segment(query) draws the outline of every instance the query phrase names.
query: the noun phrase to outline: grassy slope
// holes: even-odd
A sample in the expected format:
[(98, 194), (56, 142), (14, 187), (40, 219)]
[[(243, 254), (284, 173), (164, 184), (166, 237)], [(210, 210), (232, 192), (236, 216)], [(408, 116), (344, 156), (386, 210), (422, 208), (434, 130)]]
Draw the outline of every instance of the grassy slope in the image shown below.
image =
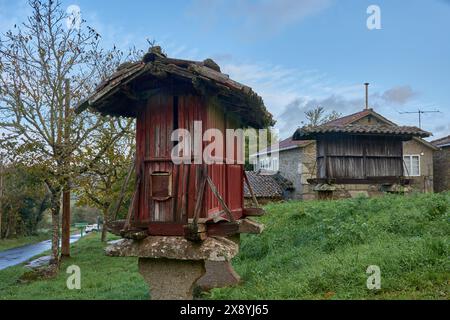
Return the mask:
[[(261, 236), (249, 235), (243, 236), (240, 254), (234, 262), (235, 269), (243, 278), (245, 285), (233, 288), (215, 289), (210, 298), (244, 299), (322, 299), (326, 298), (347, 299), (448, 299), (450, 272), (449, 257), (450, 227), (449, 223), (450, 205), (450, 193), (445, 194), (413, 195), (408, 197), (388, 196), (382, 198), (345, 200), (328, 202), (291, 202), (267, 205), (268, 214), (261, 219), (268, 227)], [(366, 289), (366, 270), (369, 265), (378, 265), (381, 269), (381, 290), (377, 292)]]
[[(327, 202), (289, 202), (267, 205), (267, 216), (260, 219), (267, 225), (263, 235), (246, 235), (242, 237), (241, 252), (232, 264), (244, 280), (242, 284), (232, 288), (216, 289), (204, 297), (215, 299), (322, 299), (326, 298), (357, 299), (400, 299), (404, 298), (423, 299), (448, 299), (450, 227), (449, 223), (450, 193), (402, 197), (391, 196), (373, 199), (358, 199)], [(103, 246), (96, 235), (90, 235), (73, 245), (73, 258), (64, 262), (59, 275), (56, 279), (20, 284), (16, 280), (25, 270), (21, 265), (0, 271), (0, 299), (148, 299), (147, 289), (137, 270), (136, 258), (111, 258), (103, 255)], [(382, 274), (382, 289), (376, 293), (366, 288), (366, 267), (373, 264), (380, 266)], [(81, 290), (68, 290), (65, 285), (67, 277), (65, 270), (71, 263), (81, 267)]]
[[(99, 239), (99, 234), (91, 234), (73, 245), (70, 259), (64, 260), (59, 274), (55, 279), (34, 281), (24, 284), (18, 283), (19, 277), (28, 270), (20, 265), (0, 271), (0, 299), (123, 299), (148, 299), (148, 290), (137, 269), (137, 258), (113, 258), (105, 256), (103, 252), (103, 245)], [(66, 273), (67, 267), (74, 264), (79, 266), (81, 271), (81, 290), (67, 290), (66, 283), (69, 274)]]

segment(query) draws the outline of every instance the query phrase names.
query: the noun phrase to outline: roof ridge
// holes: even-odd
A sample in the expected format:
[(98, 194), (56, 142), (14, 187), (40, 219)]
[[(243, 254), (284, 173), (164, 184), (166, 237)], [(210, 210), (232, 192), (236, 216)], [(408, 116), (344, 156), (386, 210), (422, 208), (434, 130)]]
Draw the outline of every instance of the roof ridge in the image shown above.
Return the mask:
[(354, 122), (359, 120), (368, 115), (372, 115), (391, 125), (393, 125), (397, 126), (397, 124), (396, 124), (375, 111), (374, 112), (373, 108), (368, 108), (370, 109), (365, 109), (361, 111), (345, 116), (329, 121), (321, 125), (329, 125), (333, 126), (336, 125), (345, 126), (354, 123)]

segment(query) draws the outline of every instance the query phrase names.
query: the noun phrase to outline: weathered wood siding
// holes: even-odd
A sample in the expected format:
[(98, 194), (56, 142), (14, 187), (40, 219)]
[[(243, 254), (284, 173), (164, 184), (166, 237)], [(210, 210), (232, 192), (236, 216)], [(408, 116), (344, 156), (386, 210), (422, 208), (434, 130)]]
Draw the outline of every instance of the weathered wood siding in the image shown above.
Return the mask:
[(362, 179), (377, 177), (398, 177), (403, 176), (402, 155), (402, 141), (393, 137), (383, 136), (365, 136), (342, 135), (320, 138), (317, 142), (317, 174), (319, 178), (339, 178)]
[[(223, 133), (223, 155), (226, 156), (225, 143), (225, 130), (227, 126), (238, 127), (239, 121), (227, 116), (221, 107), (201, 97), (193, 95), (186, 95), (174, 96), (169, 93), (154, 96), (148, 99), (142, 106), (137, 118), (136, 139), (137, 169), (141, 174), (141, 179), (138, 191), (138, 200), (134, 209), (134, 220), (137, 225), (149, 225), (150, 234), (176, 234), (182, 232), (182, 226), (194, 215), (194, 211), (200, 179), (197, 173), (201, 165), (197, 164), (187, 164), (175, 165), (171, 159), (171, 152), (174, 144), (171, 140), (171, 135), (175, 127), (187, 129), (192, 134), (191, 145), (191, 157), (194, 158), (194, 121), (202, 121), (202, 134), (209, 128), (219, 128)], [(208, 174), (236, 218), (242, 216), (243, 200), (243, 165), (208, 164)], [(207, 185), (200, 217), (205, 218), (223, 209)], [(155, 186), (151, 182), (156, 180), (155, 175), (169, 176), (171, 194), (166, 197), (154, 197)], [(203, 149), (210, 142), (203, 142)]]

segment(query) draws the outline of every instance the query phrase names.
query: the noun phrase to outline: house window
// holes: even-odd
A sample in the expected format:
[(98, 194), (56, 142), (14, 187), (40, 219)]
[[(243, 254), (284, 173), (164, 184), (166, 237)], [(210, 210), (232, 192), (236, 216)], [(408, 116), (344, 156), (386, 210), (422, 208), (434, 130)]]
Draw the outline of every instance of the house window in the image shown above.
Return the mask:
[(402, 158), (404, 159), (404, 175), (407, 176), (420, 176), (420, 156), (418, 155), (406, 155)]
[(279, 167), (278, 160), (278, 158), (272, 158), (272, 163), (271, 170), (274, 171), (278, 171)]

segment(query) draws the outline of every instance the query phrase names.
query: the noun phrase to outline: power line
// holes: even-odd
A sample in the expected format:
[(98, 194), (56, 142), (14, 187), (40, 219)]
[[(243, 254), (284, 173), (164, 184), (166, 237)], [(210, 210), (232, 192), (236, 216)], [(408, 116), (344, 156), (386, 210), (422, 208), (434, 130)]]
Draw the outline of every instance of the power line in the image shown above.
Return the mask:
[(423, 110), (419, 109), (416, 111), (412, 111), (398, 112), (401, 114), (418, 114), (419, 122), (419, 128), (421, 128), (421, 115), (427, 113), (440, 113), (440, 111), (438, 110)]

